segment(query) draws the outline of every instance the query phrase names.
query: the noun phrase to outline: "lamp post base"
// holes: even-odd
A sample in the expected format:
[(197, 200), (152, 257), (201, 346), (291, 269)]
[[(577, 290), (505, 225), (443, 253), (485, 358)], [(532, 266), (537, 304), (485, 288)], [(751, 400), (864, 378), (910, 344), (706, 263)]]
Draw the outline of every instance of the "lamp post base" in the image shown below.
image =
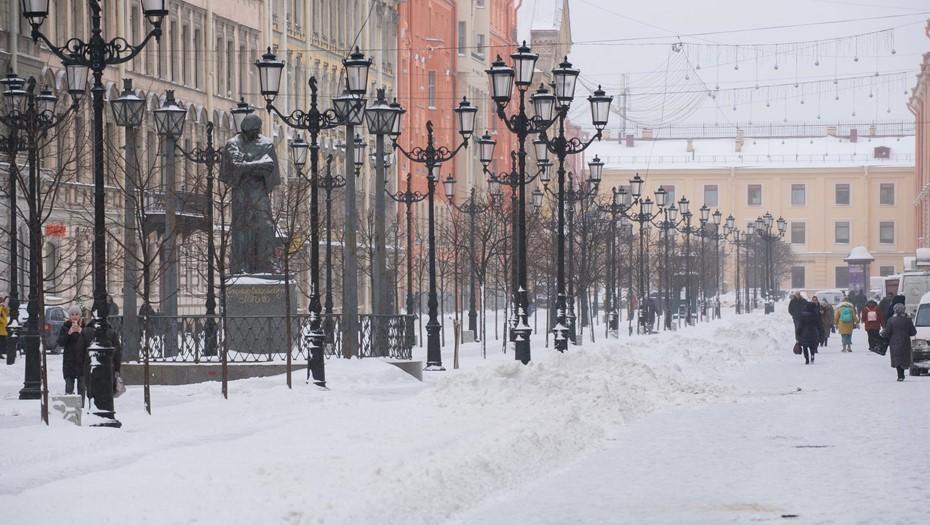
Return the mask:
[[(26, 333), (24, 338), (25, 366), (23, 387), (19, 392), (19, 400), (32, 400), (39, 399), (41, 395), (40, 360), (40, 351), (38, 338), (38, 334), (30, 334)], [(15, 352), (17, 348), (14, 346), (10, 351)]]
[(427, 371), (446, 371), (446, 370), (441, 364), (437, 364), (433, 363), (435, 364), (427, 364), (427, 366), (422, 370)]

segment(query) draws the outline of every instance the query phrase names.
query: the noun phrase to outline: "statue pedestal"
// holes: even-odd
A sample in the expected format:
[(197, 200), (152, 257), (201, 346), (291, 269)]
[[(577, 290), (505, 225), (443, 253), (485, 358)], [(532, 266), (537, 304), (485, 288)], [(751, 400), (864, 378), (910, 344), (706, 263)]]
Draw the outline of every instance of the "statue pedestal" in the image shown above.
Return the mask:
[[(235, 275), (226, 281), (226, 306), (228, 347), (230, 352), (236, 352), (260, 354), (284, 354), (288, 347), (286, 339), (285, 322), (286, 313), (296, 314), (296, 287), (293, 281), (286, 284), (282, 276), (268, 274)], [(298, 341), (300, 336), (299, 321), (295, 318), (292, 322), (292, 341)], [(285, 286), (290, 286), (290, 305), (285, 304)]]

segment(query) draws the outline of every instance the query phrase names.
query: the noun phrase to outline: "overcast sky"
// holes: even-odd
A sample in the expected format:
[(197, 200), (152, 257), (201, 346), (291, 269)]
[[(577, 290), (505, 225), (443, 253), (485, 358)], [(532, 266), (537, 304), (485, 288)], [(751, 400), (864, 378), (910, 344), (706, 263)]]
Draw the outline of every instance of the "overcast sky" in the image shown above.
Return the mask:
[[(643, 124), (743, 123), (839, 121), (914, 120), (905, 105), (923, 54), (930, 50), (925, 28), (930, 2), (922, 0), (826, 0), (780, 0), (775, 2), (755, 0), (653, 0), (645, 2), (623, 2), (616, 0), (571, 0), (570, 10), (574, 44), (570, 58), (588, 85), (603, 84), (616, 96), (627, 78), (630, 92), (630, 116)], [(552, 6), (561, 4), (562, 0), (524, 0), (519, 15), (519, 37), (527, 38), (531, 24), (551, 19)], [(574, 120), (588, 121), (587, 104), (574, 104)], [(776, 30), (760, 28), (801, 24), (817, 24)], [(821, 23), (872, 17), (887, 18), (839, 23)], [(685, 44), (679, 52), (673, 51), (671, 43), (681, 40)], [(588, 94), (579, 86), (578, 95)]]

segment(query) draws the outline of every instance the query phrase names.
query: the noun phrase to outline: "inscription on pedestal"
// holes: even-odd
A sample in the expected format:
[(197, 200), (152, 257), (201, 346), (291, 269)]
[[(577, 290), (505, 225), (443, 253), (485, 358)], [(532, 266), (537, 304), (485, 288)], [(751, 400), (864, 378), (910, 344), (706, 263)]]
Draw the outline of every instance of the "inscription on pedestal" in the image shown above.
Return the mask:
[[(286, 339), (285, 316), (289, 308), (291, 314), (296, 314), (296, 289), (293, 282), (289, 283), (290, 289), (290, 306), (285, 304), (285, 281), (275, 276), (238, 276), (227, 281), (226, 290), (227, 323), (226, 332), (230, 351), (261, 354), (282, 353), (286, 352), (288, 347)], [(297, 342), (299, 335), (299, 324), (295, 318), (292, 322), (292, 339)]]

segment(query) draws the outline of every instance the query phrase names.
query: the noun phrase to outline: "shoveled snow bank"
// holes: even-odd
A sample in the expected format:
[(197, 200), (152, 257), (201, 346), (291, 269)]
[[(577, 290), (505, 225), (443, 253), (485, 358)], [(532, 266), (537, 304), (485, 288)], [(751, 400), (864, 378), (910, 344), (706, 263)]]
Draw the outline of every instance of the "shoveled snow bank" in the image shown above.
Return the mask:
[[(216, 385), (156, 388), (156, 412), (150, 417), (141, 412), (140, 390), (132, 389), (117, 402), (125, 428), (119, 431), (72, 427), (57, 421), (48, 429), (34, 423), (0, 430), (2, 442), (20, 444), (15, 454), (0, 456), (4, 482), (0, 488), (0, 517), (11, 516), (22, 522), (133, 523), (146, 520), (162, 523), (436, 523), (467, 510), (497, 492), (517, 487), (604, 445), (605, 439), (627, 422), (664, 407), (729, 398), (733, 393), (727, 379), (741, 363), (759, 361), (767, 352), (784, 352), (792, 327), (783, 316), (753, 314), (654, 336), (614, 340), (573, 348), (563, 356), (534, 343), (534, 360), (528, 367), (512, 362), (512, 355), (493, 354), (481, 362), (477, 343), (463, 349), (464, 370), (427, 374), (425, 384), (375, 360), (329, 360), (327, 374), (334, 390), (323, 393), (301, 384), (289, 392), (280, 376), (234, 382), (228, 402), (219, 397)], [(1, 371), (4, 398), (0, 404), (0, 428), (12, 425), (7, 407), (25, 402), (11, 400), (16, 368)], [(108, 505), (87, 497), (103, 486)]]

